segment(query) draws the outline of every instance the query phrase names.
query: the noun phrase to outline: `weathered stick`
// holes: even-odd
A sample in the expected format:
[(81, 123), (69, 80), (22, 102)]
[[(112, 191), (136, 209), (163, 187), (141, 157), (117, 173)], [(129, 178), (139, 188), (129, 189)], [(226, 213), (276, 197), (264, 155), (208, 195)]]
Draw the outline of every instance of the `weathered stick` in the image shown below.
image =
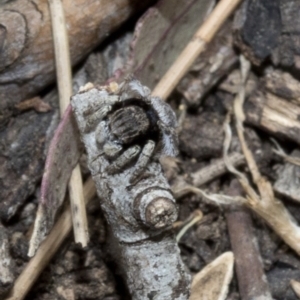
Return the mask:
[(166, 99), (171, 93), (181, 79), (191, 66), (200, 53), (204, 50), (206, 46), (212, 39), (228, 17), (234, 10), (241, 1), (242, 0), (224, 0), (220, 1), (204, 23), (199, 29), (194, 36), (192, 40), (186, 47), (174, 63), (160, 81), (153, 91), (153, 95), (161, 97), (162, 99)]
[[(227, 172), (227, 170), (224, 162), (223, 159), (219, 159), (210, 165), (191, 174), (192, 181), (192, 185), (199, 187), (200, 186), (210, 181), (215, 178), (220, 176)], [(230, 162), (236, 167), (237, 167), (245, 163), (245, 159), (243, 155), (239, 153), (235, 152), (231, 154), (230, 153), (229, 158)]]
[(256, 91), (247, 100), (244, 105), (244, 110), (247, 118), (246, 122), (263, 129), (278, 137), (284, 137), (290, 139), (300, 145), (300, 123), (298, 117), (300, 114), (300, 107), (295, 104), (285, 100), (268, 92), (264, 93), (260, 91)]
[[(246, 208), (236, 206), (229, 209), (225, 214), (227, 222), (230, 239), (231, 244), (235, 258), (235, 267), (237, 274), (240, 295), (242, 300), (259, 299), (271, 300), (272, 299), (263, 267), (261, 256), (259, 252), (257, 241), (255, 236), (250, 211)], [(234, 196), (242, 195), (242, 189), (237, 180), (233, 180), (230, 185), (228, 192), (229, 195)]]
[[(45, 241), (41, 245), (38, 249), (35, 255), (29, 262), (25, 267), (15, 282), (14, 286), (6, 300), (20, 300), (24, 299), (26, 295), (32, 287), (35, 281), (37, 280), (41, 273), (48, 264), (70, 232), (72, 228), (72, 217), (71, 208), (69, 207), (64, 210), (50, 233)], [(95, 196), (96, 192), (95, 186), (93, 181), (90, 177), (84, 184), (84, 197), (86, 204)]]
[(177, 86), (177, 91), (183, 94), (188, 106), (194, 107), (198, 107), (203, 99), (212, 88), (214, 86), (233, 69), (238, 62), (238, 57), (232, 45), (233, 41), (232, 28), (232, 22), (228, 21), (222, 27), (216, 36), (201, 54), (201, 59), (196, 61), (192, 66), (192, 71), (196, 73), (196, 75), (190, 75), (192, 79)]
[[(215, 161), (209, 165), (195, 172), (190, 175), (191, 179), (191, 185), (194, 186), (199, 187), (224, 174), (228, 171), (225, 164), (223, 158)], [(181, 175), (172, 186), (172, 190), (176, 199), (180, 198), (191, 192), (189, 184)], [(237, 167), (245, 163), (245, 159), (243, 155), (239, 153), (231, 153), (228, 158), (230, 162), (233, 166)]]
[[(69, 44), (69, 40), (67, 32), (63, 6), (61, 0), (48, 0), (49, 4), (52, 24), (52, 30), (55, 54), (55, 61), (60, 105), (60, 114), (63, 115), (70, 103), (70, 99), (72, 95), (72, 77)], [(80, 167), (78, 164), (72, 171), (69, 183), (69, 195), (71, 203), (74, 235), (76, 243), (80, 243), (82, 247), (86, 247), (89, 239), (88, 231), (87, 218), (83, 194), (83, 186)]]

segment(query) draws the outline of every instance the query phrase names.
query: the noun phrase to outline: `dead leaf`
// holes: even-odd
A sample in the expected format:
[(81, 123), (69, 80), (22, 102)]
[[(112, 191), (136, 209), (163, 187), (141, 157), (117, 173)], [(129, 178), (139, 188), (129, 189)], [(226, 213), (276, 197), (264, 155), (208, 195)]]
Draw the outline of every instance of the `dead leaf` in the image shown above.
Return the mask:
[(226, 298), (228, 291), (228, 287), (231, 281), (233, 274), (234, 257), (232, 252), (225, 252), (208, 265), (197, 274), (195, 276), (192, 283), (190, 300), (222, 300)]

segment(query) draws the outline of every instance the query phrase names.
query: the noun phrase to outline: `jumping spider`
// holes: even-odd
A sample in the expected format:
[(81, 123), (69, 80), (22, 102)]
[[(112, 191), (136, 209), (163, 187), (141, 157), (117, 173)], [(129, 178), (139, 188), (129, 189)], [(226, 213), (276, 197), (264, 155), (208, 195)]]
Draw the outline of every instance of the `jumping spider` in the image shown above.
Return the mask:
[(82, 114), (88, 118), (85, 128), (86, 133), (95, 129), (97, 145), (102, 149), (105, 157), (112, 162), (105, 171), (109, 174), (113, 174), (121, 172), (126, 166), (136, 160), (135, 170), (130, 181), (132, 182), (137, 179), (146, 167), (150, 159), (154, 157), (154, 152), (156, 155), (177, 156), (177, 139), (176, 130), (177, 124), (176, 115), (169, 105), (157, 97), (151, 97), (149, 89), (141, 84), (138, 80), (130, 78), (121, 84), (116, 92), (108, 94), (103, 100), (89, 106)]

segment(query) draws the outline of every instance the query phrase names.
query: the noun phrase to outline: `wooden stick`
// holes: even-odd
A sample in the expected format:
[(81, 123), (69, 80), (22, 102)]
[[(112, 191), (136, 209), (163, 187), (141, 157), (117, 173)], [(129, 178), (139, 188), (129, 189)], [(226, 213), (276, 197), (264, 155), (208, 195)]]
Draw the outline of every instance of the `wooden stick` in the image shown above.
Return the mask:
[(192, 39), (182, 52), (177, 59), (162, 78), (153, 91), (153, 95), (161, 97), (162, 99), (166, 99), (171, 93), (176, 86), (189, 69), (197, 57), (204, 51), (206, 46), (210, 42), (217, 32), (221, 27), (225, 21), (234, 10), (241, 1), (242, 0), (221, 0), (217, 5), (213, 11), (209, 16), (202, 26), (201, 26)]
[[(191, 192), (191, 186), (200, 187), (205, 184), (228, 172), (226, 165), (223, 158), (216, 160), (207, 166), (195, 172), (190, 174), (191, 180), (191, 185), (187, 182), (184, 176), (179, 176), (172, 186), (172, 190), (175, 197), (177, 199), (181, 198)], [(243, 155), (239, 153), (235, 152), (229, 155), (228, 158), (229, 162), (235, 167), (239, 167), (245, 163), (245, 159)]]
[[(246, 207), (237, 206), (233, 206), (226, 211), (225, 215), (227, 223), (230, 241), (235, 258), (235, 266), (240, 295), (242, 300), (251, 299), (261, 299), (270, 300), (272, 299), (263, 266), (263, 262), (259, 250), (258, 245), (253, 226), (253, 224), (250, 212)], [(242, 196), (243, 194), (242, 188), (238, 181), (236, 179), (232, 180), (228, 189), (227, 194), (231, 196)]]
[[(6, 300), (20, 300), (24, 299), (36, 280), (39, 276), (43, 270), (48, 264), (63, 242), (69, 234), (72, 228), (72, 215), (70, 205), (64, 211), (47, 237), (38, 249), (35, 255), (29, 262), (23, 270), (15, 282), (14, 286), (9, 296)], [(96, 192), (95, 186), (93, 181), (91, 177), (84, 183), (84, 198), (87, 205), (94, 196), (95, 196)]]
[[(55, 58), (60, 107), (60, 114), (62, 116), (70, 103), (70, 99), (72, 95), (72, 81), (71, 64), (69, 47), (68, 34), (67, 34), (65, 18), (61, 0), (49, 0), (49, 4), (52, 23), (53, 38), (55, 53)], [(69, 191), (72, 210), (73, 229), (76, 243), (80, 243), (82, 247), (86, 247), (89, 239), (88, 230), (86, 211), (84, 202), (82, 181), (80, 167), (78, 164), (72, 172), (69, 184)]]

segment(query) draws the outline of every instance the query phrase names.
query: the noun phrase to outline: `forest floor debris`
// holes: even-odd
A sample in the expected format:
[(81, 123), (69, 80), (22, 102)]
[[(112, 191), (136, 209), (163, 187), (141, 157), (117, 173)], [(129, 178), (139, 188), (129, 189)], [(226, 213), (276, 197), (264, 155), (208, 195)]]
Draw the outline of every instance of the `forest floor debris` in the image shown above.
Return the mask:
[[(299, 40), (298, 22), (293, 22), (293, 8), (297, 7), (296, 1), (289, 0), (290, 5), (272, 3), (273, 12), (268, 15), (268, 6), (264, 6), (264, 22), (275, 24), (271, 31), (251, 32), (251, 15), (259, 10), (261, 1), (249, 1), (236, 13), (234, 25), (230, 19), (223, 29), (224, 38), (217, 36), (215, 47), (208, 47), (197, 60), (169, 98), (170, 103), (180, 118), (181, 153), (177, 159), (163, 164), (179, 206), (179, 223), (173, 229), (177, 234), (184, 225), (184, 232), (179, 241), (182, 259), (192, 274), (197, 274), (221, 255), (234, 250), (236, 271), (229, 286), (227, 299), (234, 300), (251, 296), (251, 286), (255, 285), (257, 294), (266, 298), (294, 300), (299, 294), (300, 268), (299, 232), (300, 210), (297, 193), (299, 187), (297, 154), (299, 141), (299, 60), (297, 50), (293, 45)], [(22, 299), (29, 290), (25, 299), (35, 300), (88, 298), (110, 300), (129, 299), (129, 294), (109, 252), (106, 237), (108, 227), (100, 210), (97, 198), (92, 199), (95, 192), (94, 186), (89, 180), (90, 202), (87, 208), (91, 239), (86, 252), (73, 242), (73, 237), (63, 241), (71, 229), (70, 210), (64, 211), (58, 221), (60, 225), (53, 237), (55, 244), (48, 244), (36, 265), (27, 264), (28, 240), (31, 234), (39, 193), (38, 183), (41, 177), (46, 148), (58, 118), (56, 93), (47, 91), (36, 100), (29, 99), (19, 103), (20, 95), (13, 101), (8, 114), (1, 119), (8, 121), (7, 130), (1, 131), (1, 160), (5, 161), (0, 170), (0, 176), (4, 201), (0, 203), (1, 215), (10, 249), (9, 257), (15, 262), (10, 268), (10, 280), (20, 274), (13, 291), (21, 296), (12, 299)], [(108, 40), (110, 50), (97, 49), (91, 56), (87, 71), (80, 71), (75, 83), (80, 85), (84, 76), (97, 73), (101, 64), (106, 65), (105, 70), (95, 81), (120, 74), (116, 69), (126, 62), (134, 62), (127, 49), (133, 32), (124, 28), (118, 35)], [(238, 67), (238, 56), (242, 52), (252, 63), (248, 76), (248, 84), (243, 87), (245, 102), (239, 105), (239, 114), (245, 122), (243, 127), (231, 128), (231, 146), (226, 158), (235, 174), (229, 174), (222, 157), (223, 145), (222, 125), (230, 108), (235, 104), (234, 97), (243, 82)], [(247, 245), (251, 249), (252, 259), (245, 261), (243, 243), (234, 242), (233, 227), (240, 233), (247, 229), (243, 236), (252, 237)], [(240, 180), (248, 193), (246, 197), (239, 188), (239, 193), (232, 194), (232, 185), (236, 174), (243, 174)], [(152, 57), (148, 62), (145, 57), (141, 60), (148, 65), (149, 82), (156, 83), (156, 72), (151, 72)], [(271, 39), (275, 49), (265, 49), (266, 42), (258, 43), (257, 37), (268, 38), (268, 34), (274, 34)], [(249, 277), (240, 274), (253, 274), (251, 267), (264, 279), (257, 284)], [(32, 290), (27, 276), (39, 279)], [(159, 44), (155, 44), (150, 52), (159, 53)], [(283, 20), (271, 18), (272, 13), (277, 16), (280, 10)], [(82, 169), (87, 170), (84, 156), (80, 160)], [(30, 165), (30, 156), (35, 156), (38, 163)], [(279, 26), (284, 26), (288, 33), (278, 33)], [(250, 207), (252, 211), (241, 209), (241, 202)], [(237, 22), (237, 16), (244, 16), (244, 22)], [(275, 150), (271, 138), (276, 139), (278, 145)], [(172, 22), (163, 29), (166, 33), (171, 26)], [(152, 18), (160, 10), (152, 10)], [(83, 175), (86, 181), (89, 174), (85, 171)], [(236, 228), (236, 222), (245, 225)], [(24, 285), (25, 292), (17, 288)], [(204, 56), (206, 64), (200, 64)], [(211, 195), (215, 203), (208, 200)], [(222, 286), (227, 288), (229, 280)], [(91, 65), (97, 66), (92, 72)], [(6, 164), (8, 156), (11, 164)], [(254, 41), (248, 43), (252, 36)], [(226, 58), (229, 64), (223, 63)]]

